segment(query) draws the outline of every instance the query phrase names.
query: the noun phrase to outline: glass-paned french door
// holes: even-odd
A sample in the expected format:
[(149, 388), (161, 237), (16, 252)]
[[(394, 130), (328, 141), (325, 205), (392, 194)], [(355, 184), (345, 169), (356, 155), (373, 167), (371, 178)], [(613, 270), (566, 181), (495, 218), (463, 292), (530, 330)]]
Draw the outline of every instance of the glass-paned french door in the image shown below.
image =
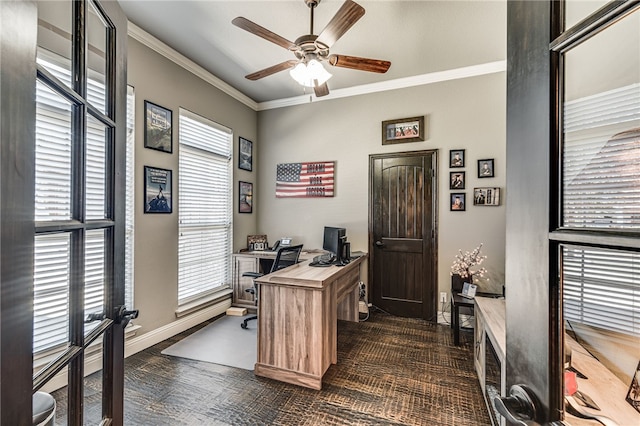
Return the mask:
[[(35, 163), (34, 306), (33, 359), (56, 357), (67, 365), (68, 424), (122, 423), (123, 332), (117, 308), (124, 305), (125, 249), (125, 196), (126, 60), (115, 60), (125, 54), (126, 20), (116, 2), (80, 1), (38, 1)], [(90, 397), (103, 399), (102, 413), (83, 413), (85, 363), (90, 356), (102, 364), (102, 396), (92, 390)], [(35, 373), (34, 389), (42, 387), (56, 372), (51, 363)], [(96, 353), (91, 345), (94, 341), (101, 344), (101, 350)]]
[[(640, 1), (586, 2), (567, 0), (554, 6), (564, 5), (557, 16), (564, 16), (564, 29), (549, 46), (557, 65), (551, 80), (558, 82), (554, 119), (558, 124), (558, 132), (553, 144), (557, 149), (557, 163), (551, 167), (559, 172), (554, 182), (557, 199), (551, 202), (557, 208), (551, 224), (551, 270), (556, 270), (562, 294), (561, 313), (565, 329), (597, 352), (602, 363), (614, 371), (635, 371), (637, 360), (633, 357), (626, 367), (621, 348), (614, 342), (618, 339), (640, 343), (640, 33)], [(629, 384), (631, 375), (623, 380)]]

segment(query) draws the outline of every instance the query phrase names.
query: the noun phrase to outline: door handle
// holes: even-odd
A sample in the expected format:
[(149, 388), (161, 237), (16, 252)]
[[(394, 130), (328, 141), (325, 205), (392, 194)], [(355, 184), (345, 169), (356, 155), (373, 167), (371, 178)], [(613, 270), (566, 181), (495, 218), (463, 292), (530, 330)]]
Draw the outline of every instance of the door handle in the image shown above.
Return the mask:
[(125, 306), (122, 305), (115, 308), (116, 312), (115, 317), (115, 324), (122, 324), (123, 329), (128, 324), (131, 319), (137, 318), (139, 314), (139, 310), (127, 310)]
[(540, 424), (535, 421), (539, 410), (536, 397), (530, 389), (524, 385), (514, 385), (510, 388), (509, 397), (501, 397), (495, 396), (494, 403), (497, 410), (510, 424), (521, 426), (535, 426)]
[(383, 244), (382, 242), (378, 240), (378, 241), (375, 242), (375, 245), (380, 248), (384, 246), (384, 242)]

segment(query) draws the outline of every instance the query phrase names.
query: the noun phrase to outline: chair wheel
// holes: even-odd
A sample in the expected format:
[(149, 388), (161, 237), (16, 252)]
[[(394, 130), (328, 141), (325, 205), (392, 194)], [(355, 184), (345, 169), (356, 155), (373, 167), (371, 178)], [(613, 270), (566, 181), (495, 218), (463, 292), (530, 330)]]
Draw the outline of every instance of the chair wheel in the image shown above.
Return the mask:
[(246, 329), (248, 328), (247, 324), (248, 323), (244, 322), (242, 323), (241, 324), (241, 328)]

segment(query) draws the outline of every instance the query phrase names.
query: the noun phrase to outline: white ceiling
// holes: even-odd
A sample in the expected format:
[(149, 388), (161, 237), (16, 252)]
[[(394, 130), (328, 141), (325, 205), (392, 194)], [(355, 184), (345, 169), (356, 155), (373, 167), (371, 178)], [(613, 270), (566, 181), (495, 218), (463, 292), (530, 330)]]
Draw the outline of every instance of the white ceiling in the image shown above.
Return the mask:
[[(366, 9), (365, 15), (341, 38), (331, 48), (331, 53), (350, 55), (391, 61), (392, 65), (386, 75), (333, 67), (325, 63), (325, 68), (334, 75), (328, 83), (331, 90), (348, 88), (504, 60), (506, 56), (506, 0), (433, 1), (355, 0)], [(291, 41), (309, 32), (309, 9), (303, 0), (211, 1), (118, 0), (131, 22), (258, 103), (301, 96), (306, 93), (285, 71), (254, 81), (244, 79), (245, 75), (290, 59), (295, 59), (293, 54), (285, 49), (247, 32), (231, 24), (233, 17), (242, 16)], [(342, 4), (344, 0), (322, 0), (314, 12), (314, 33), (318, 35)]]

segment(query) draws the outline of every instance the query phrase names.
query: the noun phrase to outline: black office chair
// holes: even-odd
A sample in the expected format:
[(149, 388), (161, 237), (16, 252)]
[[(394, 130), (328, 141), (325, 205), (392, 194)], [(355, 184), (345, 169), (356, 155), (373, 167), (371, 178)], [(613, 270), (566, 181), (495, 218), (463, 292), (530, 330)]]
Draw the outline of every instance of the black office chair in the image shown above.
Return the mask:
[[(244, 290), (254, 295), (255, 299), (255, 304), (257, 307), (258, 301), (258, 294), (257, 287), (254, 280), (268, 273), (274, 272), (292, 265), (298, 263), (299, 256), (302, 249), (303, 245), (283, 247), (279, 248), (277, 254), (269, 272), (262, 273), (258, 272), (246, 272), (241, 275), (244, 277), (251, 277), (254, 281), (253, 287)], [(258, 319), (258, 314), (245, 319), (241, 325), (242, 329), (247, 329), (247, 321)]]

